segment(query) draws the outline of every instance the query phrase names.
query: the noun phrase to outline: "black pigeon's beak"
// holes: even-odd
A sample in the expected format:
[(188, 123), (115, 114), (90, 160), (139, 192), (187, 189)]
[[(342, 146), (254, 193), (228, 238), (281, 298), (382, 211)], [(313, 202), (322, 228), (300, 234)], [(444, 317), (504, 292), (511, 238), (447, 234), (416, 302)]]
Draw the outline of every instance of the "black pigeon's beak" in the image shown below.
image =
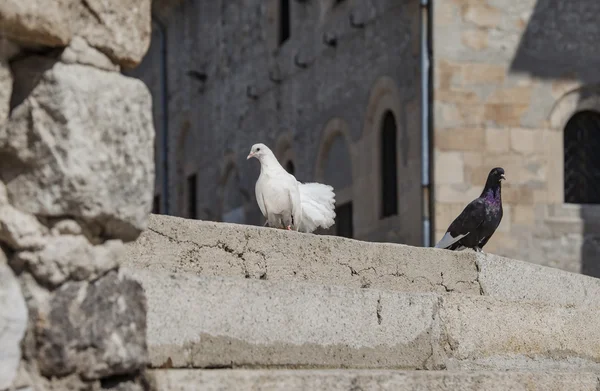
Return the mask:
[(506, 180), (505, 174), (501, 174), (500, 179), (502, 180)]

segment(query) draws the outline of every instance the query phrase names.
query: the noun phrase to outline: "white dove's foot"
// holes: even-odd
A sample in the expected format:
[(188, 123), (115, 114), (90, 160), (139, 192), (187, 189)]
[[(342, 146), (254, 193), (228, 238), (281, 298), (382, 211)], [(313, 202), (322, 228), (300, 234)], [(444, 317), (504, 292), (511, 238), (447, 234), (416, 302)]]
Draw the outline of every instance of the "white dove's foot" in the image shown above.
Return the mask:
[(291, 226), (288, 225), (286, 228), (286, 229), (291, 231)]

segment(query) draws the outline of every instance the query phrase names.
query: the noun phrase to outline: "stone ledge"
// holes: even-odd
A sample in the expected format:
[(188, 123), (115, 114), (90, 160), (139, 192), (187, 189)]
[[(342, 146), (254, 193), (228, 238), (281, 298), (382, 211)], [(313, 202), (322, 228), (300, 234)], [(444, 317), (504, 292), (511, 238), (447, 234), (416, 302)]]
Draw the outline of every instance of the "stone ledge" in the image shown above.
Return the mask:
[(596, 305), (600, 292), (600, 279), (524, 262), (504, 258), (490, 254), (480, 254), (469, 251), (458, 252), (385, 243), (372, 243), (331, 236), (306, 234), (253, 226), (197, 221), (162, 215), (150, 215), (148, 228), (135, 242), (127, 244), (122, 266), (134, 273), (138, 270), (164, 272), (176, 275), (182, 274), (293, 281), (305, 281), (330, 285), (338, 285), (410, 292), (447, 292), (532, 301), (542, 301), (564, 304)]
[(581, 372), (570, 373), (556, 372), (504, 372), (482, 371), (471, 372), (437, 371), (352, 370), (217, 370), (206, 370), (189, 369), (185, 370), (153, 370), (152, 372), (159, 390), (182, 391), (189, 391), (201, 389), (207, 391), (230, 389), (243, 389), (256, 391), (269, 390), (319, 390), (338, 391), (391, 389), (407, 391), (484, 391), (557, 391), (561, 390), (578, 391), (596, 391), (600, 385), (600, 379), (597, 374)]
[(135, 277), (142, 282), (148, 301), (148, 343), (153, 367), (199, 368), (244, 367), (432, 369), (579, 370), (600, 370), (600, 311), (594, 308), (537, 303), (528, 303), (465, 295), (420, 294), (322, 285), (287, 281), (279, 282), (244, 279), (171, 275), (154, 271), (137, 271)]

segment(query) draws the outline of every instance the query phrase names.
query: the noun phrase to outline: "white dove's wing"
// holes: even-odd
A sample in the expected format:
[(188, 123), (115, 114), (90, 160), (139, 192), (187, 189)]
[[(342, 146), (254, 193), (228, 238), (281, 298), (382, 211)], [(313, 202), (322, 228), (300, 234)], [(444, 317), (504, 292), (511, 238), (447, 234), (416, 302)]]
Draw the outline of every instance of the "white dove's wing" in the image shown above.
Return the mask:
[(300, 226), (300, 231), (305, 232), (312, 232), (319, 227), (326, 229), (335, 224), (335, 194), (331, 186), (318, 183), (299, 183), (298, 186), (300, 195), (302, 214), (302, 218)]
[(267, 214), (267, 210), (265, 209), (264, 198), (263, 193), (264, 181), (262, 177), (261, 178), (260, 176), (255, 185), (255, 194), (258, 205), (261, 212), (265, 218), (268, 218)]

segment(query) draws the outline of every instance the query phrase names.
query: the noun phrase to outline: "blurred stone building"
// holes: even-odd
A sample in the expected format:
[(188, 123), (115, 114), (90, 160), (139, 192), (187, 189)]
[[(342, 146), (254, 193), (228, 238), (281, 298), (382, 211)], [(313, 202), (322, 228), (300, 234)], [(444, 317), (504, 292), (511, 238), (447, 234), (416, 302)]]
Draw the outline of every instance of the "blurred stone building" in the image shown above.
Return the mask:
[(600, 106), (596, 85), (600, 79), (600, 24), (596, 23), (600, 8), (598, 0), (567, 2), (554, 0), (376, 0), (187, 0), (155, 9), (151, 47), (143, 63), (131, 73), (145, 81), (153, 93), (155, 122), (157, 130), (155, 212), (187, 217), (261, 225), (263, 221), (254, 198), (254, 184), (259, 172), (259, 162), (245, 160), (251, 145), (259, 141), (271, 146), (284, 166), (301, 181), (319, 181), (334, 185), (337, 195), (337, 223), (328, 233), (368, 240), (432, 246), (468, 202), (479, 195), (490, 168), (504, 166), (508, 178), (503, 191), (505, 212), (501, 227), (486, 247), (488, 252), (600, 276), (598, 256), (600, 203)]

